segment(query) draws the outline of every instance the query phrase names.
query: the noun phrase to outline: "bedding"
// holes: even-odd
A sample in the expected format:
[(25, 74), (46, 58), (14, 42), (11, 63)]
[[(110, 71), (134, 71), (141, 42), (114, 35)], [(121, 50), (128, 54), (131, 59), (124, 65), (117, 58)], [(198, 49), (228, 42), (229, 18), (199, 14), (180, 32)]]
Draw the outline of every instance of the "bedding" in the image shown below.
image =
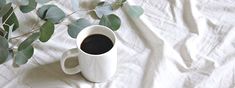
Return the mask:
[[(124, 5), (123, 8), (113, 12), (120, 17), (122, 21), (120, 29), (115, 33), (118, 39), (118, 65), (116, 74), (109, 81), (101, 83), (95, 83), (87, 81), (80, 73), (75, 75), (67, 75), (61, 70), (59, 61), (63, 52), (76, 47), (75, 39), (71, 38), (67, 33), (66, 21), (61, 24), (56, 25), (56, 30), (52, 37), (48, 42), (44, 43), (37, 41), (34, 43), (35, 51), (33, 56), (28, 62), (28, 63), (19, 67), (13, 67), (12, 64), (13, 60), (11, 59), (5, 63), (0, 65), (0, 87), (3, 88), (234, 88), (235, 86), (235, 13), (235, 1), (231, 0), (127, 0), (127, 4)], [(24, 15), (16, 8), (19, 21), (22, 25), (18, 31), (14, 32), (12, 37), (16, 36), (28, 31), (22, 29), (30, 29), (34, 23), (39, 20), (34, 11)], [(62, 8), (68, 14), (69, 14), (77, 10), (78, 5), (76, 0), (54, 0), (47, 3), (55, 4)], [(144, 10), (144, 14), (139, 18), (131, 17), (128, 13), (128, 9), (131, 5), (140, 5)], [(81, 17), (91, 18), (81, 10), (76, 13), (71, 15), (71, 19), (77, 19)], [(25, 38), (14, 40), (12, 45), (19, 45), (26, 37)]]

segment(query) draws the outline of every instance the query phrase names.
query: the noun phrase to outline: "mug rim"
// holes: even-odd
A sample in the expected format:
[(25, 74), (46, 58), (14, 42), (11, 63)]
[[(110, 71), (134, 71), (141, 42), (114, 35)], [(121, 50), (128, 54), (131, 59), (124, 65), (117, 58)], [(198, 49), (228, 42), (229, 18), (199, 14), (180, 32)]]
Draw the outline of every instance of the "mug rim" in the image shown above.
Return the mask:
[[(115, 48), (117, 42), (117, 38), (114, 32), (109, 28), (105, 26), (101, 25), (90, 25), (92, 26), (88, 26), (81, 30), (78, 34), (76, 38), (76, 41), (77, 49), (81, 52), (86, 55), (93, 56), (102, 56), (108, 53)], [(90, 35), (92, 34), (88, 34), (88, 36), (84, 37), (84, 39), (83, 38), (80, 44), (78, 44), (79, 34), (80, 36), (82, 32), (83, 34), (83, 32), (93, 28), (96, 27), (101, 27), (107, 31), (109, 31), (114, 37), (114, 39), (112, 40), (114, 40), (112, 48), (105, 52), (106, 53), (98, 54), (91, 54), (84, 51), (80, 48), (81, 44), (83, 40)], [(110, 38), (110, 37), (104, 34), (101, 35), (104, 35), (109, 38)]]

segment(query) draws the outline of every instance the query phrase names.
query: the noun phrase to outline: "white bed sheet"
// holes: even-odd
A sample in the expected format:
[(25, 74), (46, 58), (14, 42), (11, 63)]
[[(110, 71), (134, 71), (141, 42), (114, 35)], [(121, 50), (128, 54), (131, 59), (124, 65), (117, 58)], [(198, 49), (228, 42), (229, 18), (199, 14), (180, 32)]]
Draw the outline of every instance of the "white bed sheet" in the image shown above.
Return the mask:
[[(75, 40), (68, 36), (67, 31), (66, 22), (60, 25), (57, 25), (55, 32), (50, 40), (46, 43), (42, 43), (38, 41), (34, 42), (35, 51), (34, 56), (30, 59), (28, 63), (17, 68), (12, 67), (12, 60), (10, 60), (0, 66), (0, 87), (3, 88), (234, 88), (235, 86), (235, 31), (234, 27), (235, 23), (235, 1), (231, 0), (149, 0), (127, 0), (129, 5), (127, 5), (125, 5), (122, 9), (115, 12), (117, 14), (121, 17), (122, 23), (120, 30), (115, 32), (118, 38), (118, 65), (116, 75), (110, 80), (103, 83), (93, 83), (86, 80), (79, 74), (70, 76), (63, 73), (60, 67), (59, 61), (61, 58), (62, 53), (69, 49), (76, 47)], [(27, 14), (22, 14), (18, 11), (20, 22), (22, 23), (20, 29), (29, 29), (37, 19), (34, 12)], [(133, 19), (127, 14), (126, 9), (131, 5), (140, 5), (144, 8), (145, 12), (139, 19)], [(62, 4), (67, 14), (71, 13), (72, 9), (70, 0), (59, 0), (50, 2), (53, 3)], [(73, 20), (86, 15), (85, 15), (81, 12), (72, 16)], [(19, 30), (12, 36), (16, 36), (23, 32), (27, 32), (27, 30)], [(24, 39), (12, 41), (16, 44), (18, 44)]]

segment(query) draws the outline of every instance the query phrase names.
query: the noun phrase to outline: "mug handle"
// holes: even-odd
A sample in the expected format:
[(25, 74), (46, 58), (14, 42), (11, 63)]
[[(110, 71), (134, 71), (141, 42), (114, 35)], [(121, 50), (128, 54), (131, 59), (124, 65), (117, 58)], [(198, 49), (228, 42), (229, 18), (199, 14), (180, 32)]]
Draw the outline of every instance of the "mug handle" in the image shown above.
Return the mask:
[(63, 53), (61, 61), (60, 60), (61, 67), (64, 73), (71, 75), (81, 72), (80, 66), (78, 65), (73, 68), (66, 68), (65, 65), (65, 61), (70, 57), (74, 57), (78, 56), (78, 52), (77, 48), (72, 48), (74, 49), (71, 49)]

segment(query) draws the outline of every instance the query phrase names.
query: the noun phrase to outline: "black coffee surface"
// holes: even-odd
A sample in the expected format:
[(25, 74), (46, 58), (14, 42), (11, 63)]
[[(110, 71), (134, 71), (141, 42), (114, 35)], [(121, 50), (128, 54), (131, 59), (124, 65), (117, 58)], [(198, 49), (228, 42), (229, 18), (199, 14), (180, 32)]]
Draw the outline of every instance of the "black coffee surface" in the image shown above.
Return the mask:
[(109, 38), (104, 35), (100, 34), (95, 34), (91, 35), (85, 38), (82, 43), (80, 47), (84, 52), (91, 54), (96, 54), (94, 55), (101, 54), (102, 54), (108, 51), (113, 47), (113, 43), (112, 42)]

